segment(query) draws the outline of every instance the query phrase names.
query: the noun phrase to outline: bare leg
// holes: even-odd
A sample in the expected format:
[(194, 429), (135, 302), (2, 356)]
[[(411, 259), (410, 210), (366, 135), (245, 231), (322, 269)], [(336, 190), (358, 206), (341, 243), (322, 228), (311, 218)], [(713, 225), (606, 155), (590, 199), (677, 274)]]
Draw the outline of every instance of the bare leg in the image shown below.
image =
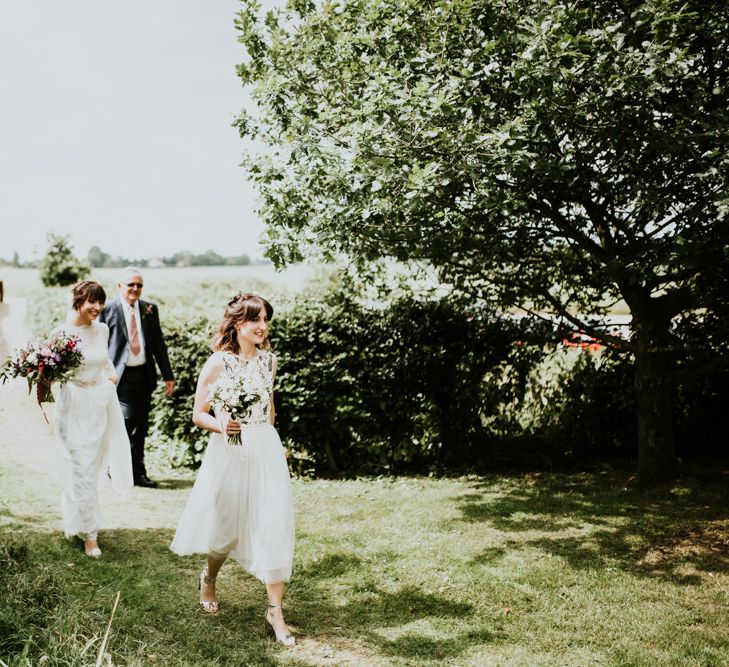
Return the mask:
[(207, 565), (201, 574), (200, 581), (200, 602), (204, 610), (212, 613), (218, 610), (218, 601), (216, 595), (216, 577), (227, 557), (227, 554), (222, 554), (212, 551), (208, 553)]
[(273, 629), (278, 642), (286, 646), (294, 646), (295, 640), (284, 620), (282, 609), (282, 603), (285, 586), (284, 582), (279, 582), (266, 585), (268, 604), (266, 615), (266, 620)]

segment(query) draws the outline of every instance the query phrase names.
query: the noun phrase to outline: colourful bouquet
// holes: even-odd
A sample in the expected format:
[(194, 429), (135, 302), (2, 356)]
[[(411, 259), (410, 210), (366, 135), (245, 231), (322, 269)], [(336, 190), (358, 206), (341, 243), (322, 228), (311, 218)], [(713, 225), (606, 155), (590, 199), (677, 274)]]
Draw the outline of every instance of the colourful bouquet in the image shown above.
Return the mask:
[[(268, 400), (269, 393), (265, 386), (263, 378), (257, 373), (245, 375), (225, 362), (225, 370), (218, 379), (210, 388), (210, 402), (217, 413), (224, 411), (230, 414), (230, 419), (237, 419), (245, 415), (251, 406), (259, 400)], [(227, 436), (230, 445), (242, 445), (240, 433)]]
[(9, 358), (0, 370), (0, 379), (4, 384), (10, 378), (23, 377), (28, 381), (29, 395), (35, 383), (36, 393), (39, 406), (44, 402), (54, 402), (51, 386), (53, 382), (65, 383), (71, 376), (74, 370), (80, 366), (83, 356), (79, 348), (79, 340), (76, 336), (63, 333), (29, 343), (24, 347), (17, 350), (15, 356)]

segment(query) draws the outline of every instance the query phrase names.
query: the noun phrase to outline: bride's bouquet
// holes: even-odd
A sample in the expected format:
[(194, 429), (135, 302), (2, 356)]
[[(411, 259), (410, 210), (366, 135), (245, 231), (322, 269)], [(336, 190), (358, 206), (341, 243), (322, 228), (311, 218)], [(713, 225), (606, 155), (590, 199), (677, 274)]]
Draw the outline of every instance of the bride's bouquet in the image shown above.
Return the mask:
[(27, 380), (30, 394), (35, 384), (38, 404), (45, 402), (54, 402), (51, 386), (53, 382), (65, 383), (72, 375), (74, 370), (80, 366), (83, 356), (79, 348), (79, 338), (70, 334), (60, 333), (45, 339), (40, 338), (17, 350), (14, 356), (10, 357), (0, 369), (0, 379), (4, 383), (15, 377), (22, 377)]
[[(211, 385), (210, 392), (210, 402), (217, 413), (224, 411), (230, 414), (230, 419), (238, 419), (244, 415), (254, 403), (260, 400), (268, 400), (269, 393), (260, 374), (254, 373), (243, 375), (240, 371), (225, 363), (225, 369), (216, 382)], [(240, 433), (227, 436), (230, 445), (242, 445)]]

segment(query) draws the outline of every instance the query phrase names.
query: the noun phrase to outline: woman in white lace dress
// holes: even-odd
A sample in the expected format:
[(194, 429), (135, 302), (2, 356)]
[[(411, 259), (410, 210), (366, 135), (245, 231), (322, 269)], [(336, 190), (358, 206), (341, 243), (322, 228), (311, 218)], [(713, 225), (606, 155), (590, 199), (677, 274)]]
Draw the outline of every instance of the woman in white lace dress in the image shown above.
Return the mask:
[[(285, 452), (274, 426), (273, 384), (276, 370), (276, 356), (264, 348), (273, 311), (269, 303), (257, 295), (241, 294), (229, 302), (213, 346), (214, 352), (200, 372), (193, 411), (193, 423), (212, 432), (197, 479), (182, 515), (171, 548), (177, 554), (207, 553), (207, 563), (199, 576), (200, 604), (204, 612), (215, 613), (220, 608), (216, 595), (216, 576), (229, 554), (249, 572), (265, 584), (268, 598), (265, 620), (279, 643), (290, 647), (296, 643), (284, 620), (281, 608), (285, 584), (291, 577), (294, 545), (294, 522), (290, 479)], [(223, 374), (231, 374), (265, 388), (265, 396), (255, 401), (240, 420), (230, 419), (226, 413), (211, 415), (210, 390)], [(233, 444), (229, 437), (240, 434), (241, 444)]]
[(99, 481), (109, 472), (114, 488), (122, 492), (133, 487), (133, 480), (129, 442), (115, 388), (116, 375), (108, 354), (108, 341), (109, 333), (107, 325), (96, 321), (106, 299), (103, 287), (92, 281), (83, 281), (72, 288), (72, 310), (67, 322), (55, 331), (76, 335), (79, 339), (79, 348), (83, 355), (82, 363), (69, 381), (60, 387), (56, 403), (54, 426), (59, 473), (62, 487), (61, 504), (65, 534), (69, 537), (76, 536), (83, 540), (85, 553), (90, 557), (97, 558), (102, 554), (96, 541), (101, 523), (98, 490)]

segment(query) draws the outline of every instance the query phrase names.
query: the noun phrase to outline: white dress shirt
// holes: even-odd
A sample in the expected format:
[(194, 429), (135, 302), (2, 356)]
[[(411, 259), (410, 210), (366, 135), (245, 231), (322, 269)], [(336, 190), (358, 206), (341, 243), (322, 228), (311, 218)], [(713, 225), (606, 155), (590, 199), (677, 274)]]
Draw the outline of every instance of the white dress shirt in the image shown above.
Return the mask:
[(119, 297), (124, 315), (127, 329), (127, 340), (131, 341), (131, 333), (130, 326), (131, 312), (134, 311), (137, 327), (140, 350), (139, 354), (133, 354), (131, 350), (131, 344), (128, 342), (129, 355), (124, 365), (128, 367), (140, 366), (146, 363), (145, 344), (142, 329), (140, 308), (138, 299), (132, 308), (121, 294)]

